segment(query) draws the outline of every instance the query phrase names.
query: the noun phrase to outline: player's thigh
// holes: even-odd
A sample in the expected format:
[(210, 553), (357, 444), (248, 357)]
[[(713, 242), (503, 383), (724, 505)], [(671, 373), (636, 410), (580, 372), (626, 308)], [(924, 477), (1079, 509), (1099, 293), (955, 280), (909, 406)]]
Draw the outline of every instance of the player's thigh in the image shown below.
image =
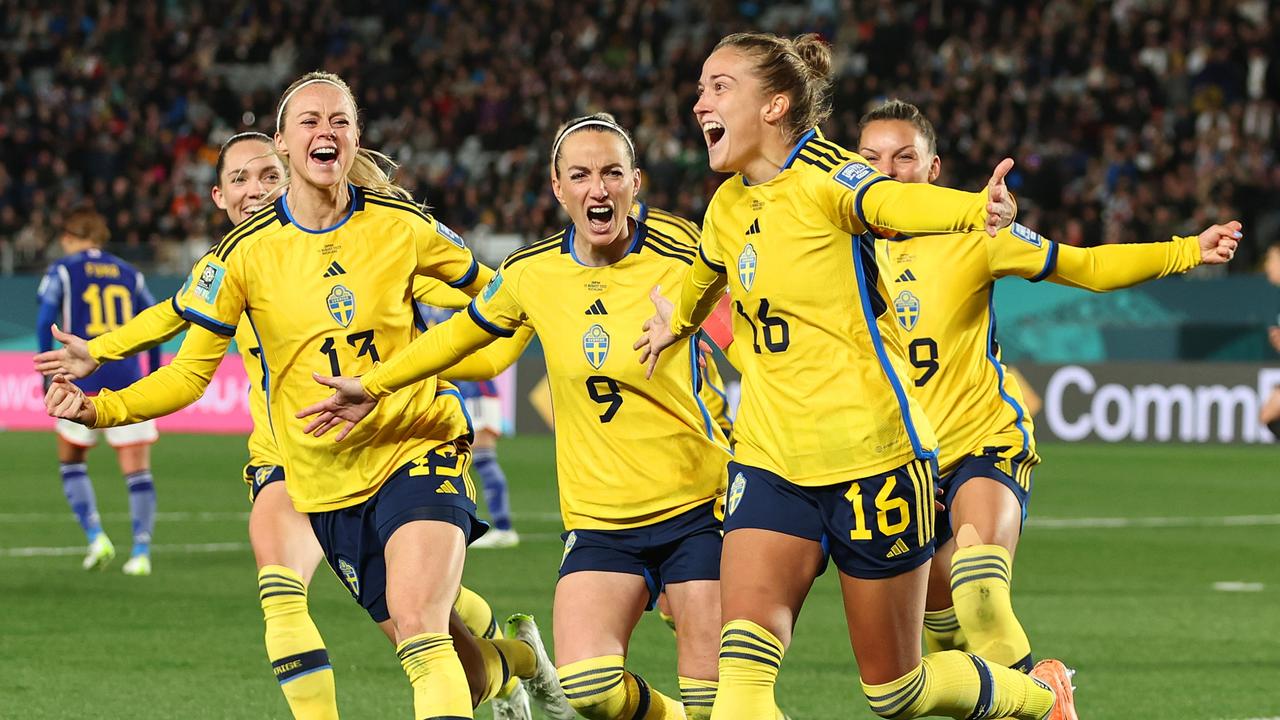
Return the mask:
[(951, 563), (956, 547), (954, 539), (949, 539), (938, 546), (929, 565), (929, 572), (926, 602), (926, 611), (937, 611), (944, 610), (953, 606), (950, 584), (950, 571)]
[(386, 542), (384, 550), (386, 569), (386, 601), (388, 613), (395, 625), (397, 640), (424, 632), (447, 632), (449, 616), (460, 585), (465, 555), (466, 539), (461, 528), (452, 523), (436, 520), (416, 520), (402, 524), (394, 530)]
[(475, 440), (472, 445), (472, 449), (484, 449), (496, 447), (496, 443), (499, 436), (492, 430), (486, 428), (484, 429), (477, 429), (475, 433)]
[(253, 503), (249, 519), (249, 535), (257, 566), (280, 565), (291, 569), (302, 577), (304, 583), (309, 584), (319, 563), (325, 558), (307, 516), (295, 509), (282, 481), (275, 481), (262, 486)]
[(553, 625), (556, 666), (561, 667), (586, 659), (608, 655), (626, 656), (631, 633), (649, 604), (651, 590), (645, 576), (631, 573), (585, 570), (562, 575), (556, 587), (553, 611)]
[(720, 635), (722, 624), (720, 606), (720, 582), (713, 580), (693, 580), (667, 585), (664, 593), (677, 629), (677, 662), (679, 676), (711, 680), (717, 678), (717, 671)]
[(150, 469), (150, 443), (135, 443), (116, 448), (117, 456), (122, 473), (126, 475)]
[(949, 504), (952, 531), (958, 531), (963, 525), (972, 525), (979, 535), (981, 544), (994, 544), (1002, 546), (1013, 556), (1021, 534), (1023, 517), (1023, 504), (1005, 482), (989, 477), (976, 476), (969, 479), (956, 490)]
[(796, 620), (813, 582), (825, 564), (825, 557), (820, 542), (775, 531), (752, 528), (740, 528), (726, 533), (721, 563), (721, 604), (723, 621), (748, 620), (768, 630), (780, 640), (785, 648), (789, 645)]
[(883, 684), (901, 677), (919, 665), (921, 658), (921, 638), (929, 564), (925, 563), (907, 572), (892, 577), (873, 579), (856, 578), (841, 572), (840, 579), (849, 634), (862, 680), (869, 684)]
[(82, 463), (86, 461), (89, 450), (96, 444), (98, 431), (65, 419), (58, 419), (55, 423), (56, 435), (58, 439), (58, 455), (60, 463)]

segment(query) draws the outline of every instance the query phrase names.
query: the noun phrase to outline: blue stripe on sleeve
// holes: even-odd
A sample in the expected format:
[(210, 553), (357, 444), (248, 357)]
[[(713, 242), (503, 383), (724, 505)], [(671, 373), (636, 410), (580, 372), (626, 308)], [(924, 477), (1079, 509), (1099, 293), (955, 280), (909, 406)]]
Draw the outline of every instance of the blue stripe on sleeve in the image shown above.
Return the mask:
[(1058, 243), (1049, 240), (1050, 245), (1043, 268), (1039, 273), (1030, 279), (1031, 282), (1039, 282), (1043, 280), (1056, 269), (1056, 263), (1058, 255)]
[(236, 326), (223, 323), (190, 308), (186, 308), (182, 314), (183, 318), (192, 322), (214, 333), (229, 337), (235, 336)]
[(516, 332), (513, 330), (507, 330), (497, 326), (482, 316), (476, 306), (474, 299), (467, 307), (468, 314), (473, 321), (483, 329), (493, 335), (506, 338), (512, 337)]
[(473, 256), (471, 264), (468, 269), (461, 277), (454, 281), (447, 283), (450, 287), (460, 289), (466, 287), (474, 282), (478, 274), (479, 263)]

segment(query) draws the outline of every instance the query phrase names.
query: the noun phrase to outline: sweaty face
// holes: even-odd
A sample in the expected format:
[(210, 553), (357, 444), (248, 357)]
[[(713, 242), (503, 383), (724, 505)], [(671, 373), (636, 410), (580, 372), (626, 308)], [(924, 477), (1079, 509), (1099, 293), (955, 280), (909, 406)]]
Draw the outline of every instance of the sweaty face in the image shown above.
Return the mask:
[(256, 140), (244, 140), (233, 145), (225, 152), (223, 173), (213, 191), (213, 198), (217, 206), (226, 211), (232, 223), (237, 224), (270, 202), (276, 189), (285, 177), (283, 165), (267, 143)]
[(326, 82), (317, 82), (301, 88), (293, 94), (286, 107), (281, 129), (277, 132), (276, 144), (281, 153), (288, 156), (292, 178), (320, 187), (328, 188), (344, 182), (354, 162), (358, 143), (355, 109), (349, 97), (341, 88)]
[(902, 120), (877, 120), (867, 124), (860, 137), (858, 152), (879, 171), (899, 181), (910, 183), (929, 183), (936, 179), (941, 165), (935, 154), (929, 152), (927, 141), (912, 123)]
[(711, 169), (720, 172), (741, 172), (758, 153), (767, 128), (764, 115), (768, 102), (754, 73), (753, 64), (747, 56), (731, 48), (721, 48), (710, 55), (704, 63), (698, 86), (698, 99), (693, 110), (706, 142)]
[(553, 191), (573, 220), (577, 237), (597, 246), (603, 246), (629, 236), (627, 216), (641, 181), (639, 170), (631, 166), (625, 140), (612, 131), (584, 129), (573, 132), (561, 142), (559, 159), (552, 181)]

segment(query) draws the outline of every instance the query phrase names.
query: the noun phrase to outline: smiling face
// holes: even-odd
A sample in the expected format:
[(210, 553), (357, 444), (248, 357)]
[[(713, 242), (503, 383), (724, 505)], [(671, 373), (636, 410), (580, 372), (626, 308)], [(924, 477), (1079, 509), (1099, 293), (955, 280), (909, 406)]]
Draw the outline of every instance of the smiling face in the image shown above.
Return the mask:
[(227, 148), (223, 160), (223, 172), (212, 192), (212, 197), (218, 208), (225, 210), (232, 224), (238, 224), (269, 202), (273, 192), (284, 179), (285, 175), (283, 164), (268, 144), (259, 140), (243, 140)]
[(768, 134), (778, 132), (766, 121), (784, 116), (789, 108), (789, 100), (785, 94), (766, 97), (749, 56), (727, 46), (713, 52), (704, 63), (698, 86), (698, 100), (693, 109), (708, 148), (710, 168), (718, 172), (742, 172), (752, 160), (761, 154), (761, 146)]
[(553, 191), (572, 219), (577, 237), (597, 247), (606, 246), (629, 235), (627, 216), (641, 183), (640, 171), (633, 166), (625, 140), (613, 131), (587, 128), (575, 131), (562, 141), (558, 161), (551, 178)]
[(304, 85), (289, 97), (275, 141), (280, 154), (288, 156), (291, 182), (303, 182), (322, 188), (330, 188), (344, 182), (355, 160), (359, 142), (354, 103), (346, 92), (332, 83), (322, 81)]
[(940, 174), (940, 161), (935, 153), (930, 152), (926, 138), (912, 123), (904, 120), (876, 120), (866, 124), (860, 136), (858, 152), (878, 170), (892, 178), (906, 183), (932, 183)]

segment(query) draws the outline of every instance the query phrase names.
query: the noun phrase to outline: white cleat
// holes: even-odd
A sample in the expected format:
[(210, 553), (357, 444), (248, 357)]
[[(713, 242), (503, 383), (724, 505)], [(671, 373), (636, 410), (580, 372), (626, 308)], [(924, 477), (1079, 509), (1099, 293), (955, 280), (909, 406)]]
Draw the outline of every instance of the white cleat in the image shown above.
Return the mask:
[(536, 624), (532, 616), (525, 614), (514, 614), (507, 619), (506, 637), (524, 642), (533, 649), (536, 659), (536, 668), (533, 676), (529, 678), (522, 678), (523, 684), (533, 699), (547, 715), (555, 720), (574, 720), (577, 716), (564, 694), (555, 667), (547, 653)]
[(150, 576), (152, 567), (149, 555), (139, 554), (131, 557), (123, 566), (122, 570), (124, 574), (131, 576)]
[(89, 544), (87, 553), (82, 563), (83, 570), (105, 569), (115, 557), (115, 550), (112, 543), (105, 533), (101, 533)]
[(495, 720), (533, 720), (529, 695), (522, 682), (517, 681), (511, 693), (505, 698), (495, 697), (491, 700), (491, 704)]
[(509, 548), (518, 546), (520, 541), (518, 533), (514, 530), (500, 530), (495, 528), (490, 530), (483, 536), (470, 545), (468, 549), (496, 549)]

